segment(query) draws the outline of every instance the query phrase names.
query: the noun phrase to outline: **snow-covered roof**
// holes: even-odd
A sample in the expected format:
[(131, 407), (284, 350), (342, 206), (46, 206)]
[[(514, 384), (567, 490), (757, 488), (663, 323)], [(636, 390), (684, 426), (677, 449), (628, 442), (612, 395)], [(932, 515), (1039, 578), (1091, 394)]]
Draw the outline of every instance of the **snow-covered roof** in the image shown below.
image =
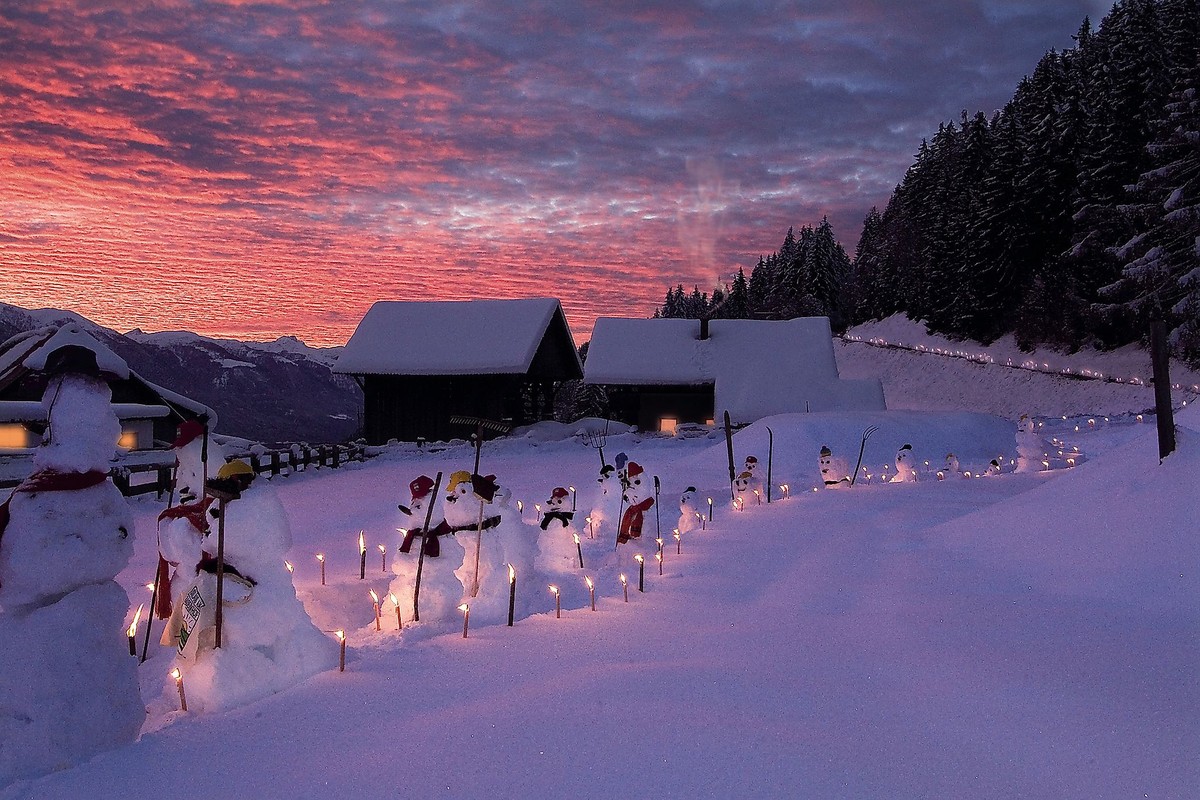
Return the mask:
[(697, 320), (601, 318), (595, 324), (585, 367), (585, 382), (592, 384), (653, 386), (658, 385), (714, 385), (716, 415), (728, 410), (735, 421), (746, 422), (772, 414), (796, 411), (883, 410), (885, 406), (880, 381), (847, 381), (839, 379), (827, 317), (810, 317), (781, 321), (741, 320), (714, 320), (709, 323), (709, 338), (699, 339), (700, 324)]
[(72, 322), (61, 326), (45, 337), (21, 359), (22, 365), (31, 370), (38, 371), (45, 370), (49, 355), (64, 347), (77, 347), (91, 352), (95, 357), (97, 367), (103, 372), (120, 379), (129, 378), (130, 369), (123, 359), (82, 329), (78, 324)]
[[(556, 316), (563, 317), (559, 300), (552, 298), (529, 298), (512, 300), (435, 301), (378, 301), (370, 308), (338, 358), (332, 371), (344, 374), (438, 375), (495, 374), (523, 374), (528, 372), (541, 344)], [(566, 339), (573, 354), (575, 347), (563, 320)]]
[[(44, 422), (47, 418), (47, 409), (42, 401), (23, 400), (0, 401), (0, 422)], [(112, 410), (119, 420), (145, 419), (168, 417), (172, 411), (166, 405), (129, 403), (112, 403)]]

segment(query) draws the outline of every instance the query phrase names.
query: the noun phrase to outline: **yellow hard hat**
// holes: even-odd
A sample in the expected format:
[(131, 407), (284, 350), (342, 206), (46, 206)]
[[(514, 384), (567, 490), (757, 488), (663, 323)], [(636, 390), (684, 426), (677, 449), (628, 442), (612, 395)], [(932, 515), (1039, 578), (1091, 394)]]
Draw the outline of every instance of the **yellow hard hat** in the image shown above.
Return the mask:
[(217, 474), (217, 479), (227, 479), (235, 477), (246, 476), (252, 478), (256, 475), (251, 467), (245, 462), (241, 460), (234, 460), (223, 465), (219, 470)]

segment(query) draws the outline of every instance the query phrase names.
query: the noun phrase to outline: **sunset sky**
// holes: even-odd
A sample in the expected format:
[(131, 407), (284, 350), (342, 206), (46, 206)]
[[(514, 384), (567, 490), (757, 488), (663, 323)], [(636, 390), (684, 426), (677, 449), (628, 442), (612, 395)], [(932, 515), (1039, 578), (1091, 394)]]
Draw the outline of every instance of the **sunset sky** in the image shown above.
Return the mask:
[(253, 340), (293, 334), (315, 345), (342, 344), (374, 300), (550, 296), (561, 298), (578, 342), (586, 341), (597, 315), (649, 316), (671, 283), (710, 288), (778, 247), (789, 225), (817, 224), (825, 214), (851, 254), (869, 207), (884, 204), (922, 140), (961, 110), (997, 110), (1046, 49), (1068, 47), (1085, 14), (1097, 24), (1110, 4), (1093, 0), (817, 0), (813, 2), (444, 1), (436, 2), (188, 2), (0, 0), (0, 301), (27, 307), (65, 307), (118, 330), (183, 330)]

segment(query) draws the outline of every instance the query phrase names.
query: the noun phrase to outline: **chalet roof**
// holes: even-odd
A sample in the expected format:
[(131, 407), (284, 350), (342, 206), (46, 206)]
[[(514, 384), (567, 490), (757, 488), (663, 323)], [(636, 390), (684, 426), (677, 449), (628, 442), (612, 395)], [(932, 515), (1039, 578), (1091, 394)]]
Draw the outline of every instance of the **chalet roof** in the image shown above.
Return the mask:
[(700, 340), (697, 320), (600, 318), (595, 324), (585, 367), (585, 382), (593, 384), (649, 386), (714, 385), (716, 414), (728, 410), (735, 420), (745, 422), (775, 413), (848, 409), (881, 410), (885, 407), (880, 381), (850, 381), (839, 379), (828, 317), (811, 317), (780, 321), (744, 320), (711, 320), (708, 339)]
[[(378, 301), (368, 311), (339, 356), (333, 370), (337, 373), (361, 375), (419, 375), (528, 374), (541, 353), (552, 349), (560, 352), (556, 378), (579, 378), (583, 372), (559, 301), (551, 297), (508, 300), (433, 301)], [(544, 347), (548, 336), (556, 339), (554, 348)]]
[[(76, 323), (70, 322), (62, 325), (52, 325), (21, 333), (0, 344), (0, 395), (27, 375), (44, 371), (49, 356), (58, 349), (69, 346), (88, 350), (94, 355), (98, 367), (114, 384), (132, 385), (140, 395), (160, 401), (171, 411), (182, 410), (197, 418), (207, 417), (214, 428), (218, 417), (211, 408), (144, 379), (131, 369), (122, 358)], [(159, 403), (114, 403), (129, 417), (151, 417), (162, 416)], [(6, 414), (16, 415), (23, 419), (34, 419), (31, 409), (18, 400), (9, 400)], [(26, 401), (40, 405), (40, 401)]]

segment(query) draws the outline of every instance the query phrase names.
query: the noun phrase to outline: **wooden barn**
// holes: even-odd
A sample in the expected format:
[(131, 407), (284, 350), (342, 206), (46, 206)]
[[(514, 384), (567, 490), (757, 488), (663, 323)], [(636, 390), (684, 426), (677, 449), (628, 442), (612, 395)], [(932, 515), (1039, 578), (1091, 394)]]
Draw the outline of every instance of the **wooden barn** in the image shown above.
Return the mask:
[(126, 450), (145, 450), (168, 448), (175, 438), (178, 427), (184, 420), (207, 418), (215, 426), (215, 413), (205, 406), (143, 379), (112, 351), (73, 322), (62, 326), (51, 326), (19, 334), (0, 344), (0, 453), (18, 453), (38, 446), (46, 424), (46, 410), (42, 403), (47, 377), (39, 368), (49, 354), (65, 348), (91, 355), (99, 368), (110, 375), (113, 410), (123, 426), (119, 447)]
[(671, 432), (681, 423), (714, 424), (728, 411), (734, 423), (743, 424), (778, 413), (845, 410), (884, 410), (883, 388), (878, 380), (843, 380), (838, 375), (828, 318), (814, 317), (780, 321), (601, 318), (597, 320), (588, 350), (584, 381), (607, 390), (612, 417), (645, 430)]
[(450, 422), (452, 416), (473, 416), (518, 426), (552, 418), (554, 394), (561, 381), (582, 378), (582, 367), (559, 301), (550, 297), (512, 300), (436, 301), (423, 302), (379, 301), (369, 309), (337, 360), (333, 371), (354, 376), (364, 392), (364, 436), (369, 444), (382, 444), (394, 438), (402, 441), (463, 439), (473, 431)]

